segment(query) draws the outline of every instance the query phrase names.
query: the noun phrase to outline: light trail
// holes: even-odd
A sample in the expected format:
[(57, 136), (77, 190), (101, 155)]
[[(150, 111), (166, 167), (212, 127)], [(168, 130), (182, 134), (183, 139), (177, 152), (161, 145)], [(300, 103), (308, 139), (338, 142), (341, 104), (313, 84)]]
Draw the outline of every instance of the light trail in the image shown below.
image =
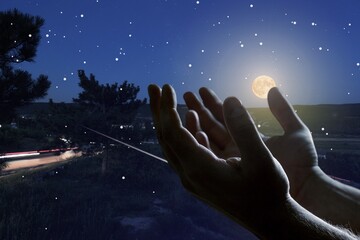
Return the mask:
[(21, 160), (9, 161), (7, 163), (7, 168), (3, 169), (1, 173), (5, 173), (5, 176), (15, 171), (15, 172), (21, 169), (28, 169), (28, 170), (44, 166), (51, 164), (63, 162), (68, 160), (73, 157), (77, 157), (81, 156), (81, 153), (74, 153), (73, 151), (69, 150), (59, 155), (44, 157), (40, 154), (36, 157), (30, 156), (30, 158)]
[(167, 160), (164, 159), (160, 157), (145, 151), (141, 149), (124, 142), (107, 135), (93, 129), (89, 128), (85, 126), (81, 126), (97, 134), (109, 139), (126, 146), (133, 149), (137, 151), (145, 154), (156, 159), (165, 163), (168, 163)]
[(14, 158), (29, 157), (40, 155), (40, 153), (38, 152), (21, 152), (18, 154), (10, 154), (2, 156), (0, 156), (0, 159), (10, 159)]

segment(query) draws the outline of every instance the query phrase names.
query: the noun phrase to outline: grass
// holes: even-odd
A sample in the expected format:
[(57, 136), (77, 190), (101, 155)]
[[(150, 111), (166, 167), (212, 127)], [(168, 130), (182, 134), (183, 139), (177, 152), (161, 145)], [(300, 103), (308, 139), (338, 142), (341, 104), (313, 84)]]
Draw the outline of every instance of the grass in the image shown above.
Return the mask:
[[(199, 202), (183, 190), (177, 178), (167, 165), (139, 154), (126, 148), (118, 148), (102, 155), (90, 157), (82, 157), (62, 165), (57, 165), (32, 171), (24, 171), (0, 179), (0, 239), (6, 240), (23, 239), (131, 239), (237, 239), (242, 236), (248, 236), (251, 240), (251, 235), (223, 216)], [(138, 229), (130, 225), (124, 225), (122, 221), (125, 217), (135, 219), (141, 217), (152, 220), (146, 229)], [(157, 146), (149, 146), (147, 150), (160, 155)], [(102, 174), (102, 167), (103, 159), (107, 159), (107, 170)]]
[[(171, 240), (184, 239), (205, 239), (209, 240), (236, 239), (256, 239), (252, 235), (222, 215), (197, 200), (184, 191), (176, 176), (171, 170), (168, 165), (123, 147), (119, 147), (97, 156), (81, 157), (63, 164), (58, 164), (29, 171), (22, 171), (12, 175), (0, 178), (0, 239), (6, 240), (27, 239), (25, 240), (60, 239), (64, 240), (79, 239), (167, 239)], [(356, 179), (359, 169), (359, 165), (355, 155), (329, 155), (329, 158), (321, 162), (329, 173), (340, 177), (351, 176)], [(157, 145), (143, 145), (144, 150), (151, 152), (161, 157), (160, 151)], [(130, 219), (134, 221), (148, 221), (143, 228), (129, 224), (124, 224), (124, 219)], [(107, 165), (106, 172), (102, 172), (103, 159), (107, 159)], [(355, 172), (351, 175), (344, 170), (349, 168)], [(335, 162), (336, 164), (326, 164)]]

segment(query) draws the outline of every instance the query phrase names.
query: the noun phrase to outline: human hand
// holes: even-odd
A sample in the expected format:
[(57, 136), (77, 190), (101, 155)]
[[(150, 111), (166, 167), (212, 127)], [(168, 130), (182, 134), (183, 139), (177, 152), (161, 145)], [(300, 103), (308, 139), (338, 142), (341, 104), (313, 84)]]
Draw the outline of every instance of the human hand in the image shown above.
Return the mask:
[(233, 151), (239, 153), (236, 158), (228, 158), (219, 156), (219, 152), (213, 151), (207, 147), (203, 146), (202, 134), (198, 135), (200, 142), (183, 126), (176, 110), (176, 98), (175, 93), (169, 85), (165, 85), (162, 90), (154, 85), (149, 86), (150, 104), (160, 144), (169, 163), (179, 176), (184, 186), (192, 193), (212, 206), (225, 213), (249, 229), (263, 235), (265, 231), (270, 231), (274, 223), (271, 219), (278, 218), (283, 213), (291, 200), (288, 180), (281, 166), (271, 154), (263, 142), (249, 114), (236, 98), (228, 98), (223, 104), (224, 118), (224, 129), (228, 129), (228, 134), (234, 144)]
[(309, 181), (321, 171), (318, 166), (317, 153), (310, 131), (297, 115), (290, 104), (279, 91), (276, 87), (270, 90), (268, 97), (269, 108), (284, 130), (284, 134), (281, 136), (274, 136), (269, 138), (266, 143), (273, 155), (278, 159), (288, 176), (290, 183), (290, 191), (295, 200), (302, 203), (301, 193), (306, 192), (306, 188)]
[[(267, 146), (276, 159), (280, 162), (286, 173), (290, 182), (290, 191), (291, 195), (296, 201), (301, 201), (299, 194), (303, 189), (307, 180), (318, 172), (317, 156), (315, 147), (309, 130), (298, 117), (288, 102), (281, 94), (277, 88), (274, 88), (269, 91), (268, 98), (269, 106), (272, 112), (284, 130), (283, 136), (263, 137)], [(187, 105), (190, 110), (186, 117), (186, 127), (203, 145), (217, 153), (218, 156), (223, 157), (240, 156), (238, 150), (226, 128), (223, 113), (223, 105), (221, 101), (214, 92), (206, 88), (201, 88), (199, 92), (203, 102), (202, 104), (193, 93), (189, 92), (184, 94), (184, 98)]]
[(213, 91), (207, 88), (200, 88), (199, 92), (203, 103), (191, 92), (185, 93), (183, 97), (189, 110), (186, 115), (186, 127), (201, 144), (209, 149), (222, 158), (236, 157), (241, 155), (240, 154), (239, 150), (229, 133), (225, 123), (223, 111), (223, 104), (222, 102)]

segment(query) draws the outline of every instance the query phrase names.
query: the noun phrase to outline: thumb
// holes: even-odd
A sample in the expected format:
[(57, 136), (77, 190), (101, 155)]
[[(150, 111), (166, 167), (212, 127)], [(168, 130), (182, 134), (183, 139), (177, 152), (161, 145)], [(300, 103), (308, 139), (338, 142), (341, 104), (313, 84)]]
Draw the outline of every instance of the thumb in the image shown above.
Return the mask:
[(293, 109), (291, 105), (284, 97), (280, 92), (278, 88), (274, 87), (269, 91), (268, 95), (268, 99), (269, 107), (271, 111), (278, 121), (286, 133), (288, 133), (296, 131), (304, 128), (304, 125)]
[(264, 158), (271, 159), (271, 154), (267, 148), (262, 140), (260, 135), (251, 117), (239, 100), (234, 97), (229, 97), (224, 102), (224, 119), (230, 134), (237, 145), (240, 151), (243, 160), (246, 161), (249, 159), (252, 161), (261, 161), (262, 165)]

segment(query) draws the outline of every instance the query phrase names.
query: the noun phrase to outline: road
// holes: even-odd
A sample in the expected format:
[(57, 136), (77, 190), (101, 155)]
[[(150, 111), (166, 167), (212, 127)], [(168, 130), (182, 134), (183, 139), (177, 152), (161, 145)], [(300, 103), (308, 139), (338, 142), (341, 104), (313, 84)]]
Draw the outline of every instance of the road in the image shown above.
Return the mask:
[(5, 172), (15, 171), (16, 170), (30, 168), (34, 168), (54, 163), (57, 163), (65, 161), (72, 157), (81, 156), (81, 153), (75, 153), (72, 151), (68, 151), (66, 152), (65, 152), (60, 155), (43, 157), (41, 158), (35, 158), (20, 160), (6, 162), (8, 163), (7, 167), (3, 170), (5, 174)]

